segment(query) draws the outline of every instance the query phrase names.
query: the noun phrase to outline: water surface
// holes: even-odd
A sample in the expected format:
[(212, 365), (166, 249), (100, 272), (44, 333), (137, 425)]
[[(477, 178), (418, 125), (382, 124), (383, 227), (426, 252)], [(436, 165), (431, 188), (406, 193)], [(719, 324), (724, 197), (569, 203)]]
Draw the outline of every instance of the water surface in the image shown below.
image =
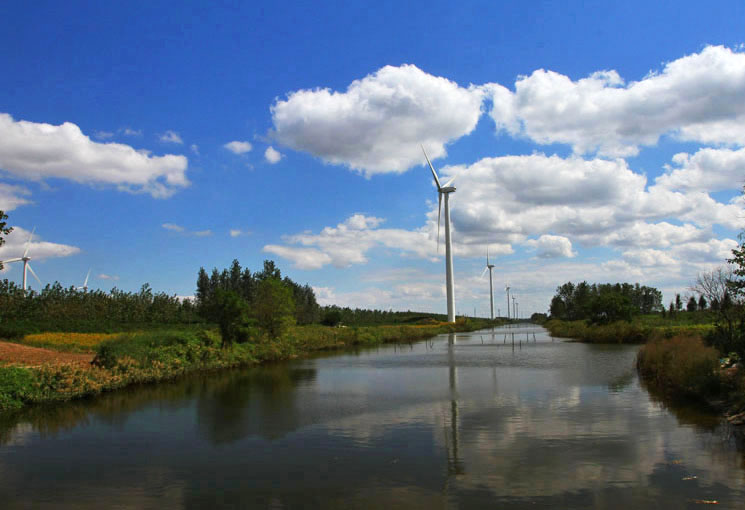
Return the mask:
[(388, 505), (412, 508), (497, 506), (503, 508), (697, 508), (716, 500), (721, 508), (745, 507), (745, 471), (743, 454), (715, 415), (658, 401), (641, 386), (633, 367), (637, 346), (607, 346), (552, 341), (540, 327), (523, 326), (439, 337), (412, 345), (394, 345), (279, 364), (188, 377), (173, 383), (133, 388), (85, 401), (33, 408), (17, 416), (0, 418), (0, 500), (5, 508), (98, 508), (102, 505), (123, 507), (198, 508), (216, 505), (271, 507), (379, 508)]

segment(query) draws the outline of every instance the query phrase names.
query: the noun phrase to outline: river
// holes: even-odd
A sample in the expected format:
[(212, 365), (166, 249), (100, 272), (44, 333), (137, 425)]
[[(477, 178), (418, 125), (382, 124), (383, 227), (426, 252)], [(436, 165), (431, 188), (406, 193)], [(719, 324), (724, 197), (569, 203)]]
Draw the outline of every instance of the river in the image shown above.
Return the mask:
[(442, 335), (426, 342), (339, 353), (259, 367), (192, 376), (170, 383), (132, 388), (88, 400), (34, 408), (12, 417), (0, 417), (0, 500), (3, 508), (201, 508), (219, 506), (282, 508), (458, 508), (698, 508), (716, 500), (719, 508), (745, 508), (745, 459), (725, 425), (714, 415), (658, 400), (641, 385), (633, 365), (638, 346), (578, 344), (551, 339), (541, 327), (525, 325), (464, 334)]

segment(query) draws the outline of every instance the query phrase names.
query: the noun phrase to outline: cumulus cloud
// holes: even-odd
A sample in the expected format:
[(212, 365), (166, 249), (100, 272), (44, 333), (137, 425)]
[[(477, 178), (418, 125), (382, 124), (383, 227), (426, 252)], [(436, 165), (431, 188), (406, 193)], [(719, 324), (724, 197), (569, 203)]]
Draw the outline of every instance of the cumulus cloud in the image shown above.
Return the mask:
[(345, 165), (368, 176), (378, 173), (403, 172), (412, 166), (422, 164), (420, 144), (424, 145), (433, 159), (446, 155), (445, 144), (470, 133), (475, 127), (480, 116), (484, 94), (481, 88), (473, 86), (464, 88), (447, 79), (430, 75), (412, 65), (404, 65), (397, 67), (387, 66), (364, 78), (351, 83), (344, 93), (326, 89), (301, 90), (290, 93), (284, 101), (279, 99), (270, 107), (274, 127), (272, 136), (282, 144), (295, 150), (307, 152), (329, 163)]
[(577, 254), (572, 249), (572, 242), (567, 238), (562, 236), (548, 235), (543, 235), (536, 239), (529, 240), (524, 244), (536, 250), (537, 257), (542, 258), (552, 258), (563, 257), (572, 258)]
[(384, 219), (356, 213), (335, 227), (327, 227), (317, 234), (308, 232), (282, 237), (288, 246), (268, 245), (264, 247), (264, 251), (292, 260), (296, 267), (303, 269), (317, 269), (329, 264), (339, 267), (346, 267), (367, 262), (366, 253), (375, 247), (394, 248), (413, 255), (426, 258), (433, 258), (436, 247), (425, 230), (386, 229), (378, 228)]
[(6, 213), (22, 205), (30, 203), (30, 199), (24, 198), (30, 196), (30, 191), (24, 187), (0, 183), (0, 209)]
[(272, 147), (271, 146), (266, 149), (264, 156), (266, 160), (271, 164), (276, 164), (282, 159), (283, 155)]
[(224, 144), (224, 148), (238, 155), (246, 153), (252, 150), (252, 146), (249, 142), (245, 141), (231, 141), (231, 142)]
[(110, 280), (117, 281), (121, 278), (117, 275), (110, 275), (103, 273), (97, 274), (97, 278), (104, 280)]
[(39, 181), (48, 178), (63, 178), (86, 184), (113, 185), (120, 190), (138, 193), (148, 193), (157, 198), (167, 197), (189, 184), (185, 174), (188, 159), (179, 155), (151, 156), (127, 145), (115, 143), (97, 143), (82, 133), (78, 126), (68, 122), (58, 126), (48, 124), (14, 120), (10, 115), (0, 113), (0, 169), (24, 179)]
[(655, 185), (661, 188), (671, 190), (686, 190), (713, 192), (741, 187), (745, 182), (745, 148), (734, 150), (723, 148), (702, 148), (692, 155), (685, 153), (678, 153), (672, 158), (673, 164), (666, 167), (666, 173), (656, 178)]
[[(719, 224), (736, 230), (745, 227), (745, 216), (740, 205), (719, 203), (705, 193), (672, 191), (656, 187), (646, 188), (646, 177), (633, 171), (624, 160), (584, 159), (577, 157), (564, 158), (534, 154), (526, 156), (510, 156), (482, 159), (469, 166), (446, 167), (441, 170), (445, 178), (458, 174), (458, 190), (451, 198), (451, 217), (460, 242), (481, 245), (499, 240), (510, 243), (525, 241), (530, 236), (543, 235), (547, 232), (593, 245), (634, 242), (634, 236), (641, 235), (645, 243), (659, 247), (674, 241), (694, 241), (711, 234), (711, 227)], [(434, 226), (438, 215), (435, 203), (427, 216)], [(687, 226), (675, 226), (666, 221), (671, 218), (686, 222)]]
[(712, 144), (745, 144), (745, 54), (720, 46), (708, 46), (699, 53), (686, 56), (666, 64), (661, 72), (651, 73), (639, 81), (626, 84), (616, 71), (600, 71), (577, 81), (553, 71), (540, 69), (517, 79), (514, 92), (498, 84), (489, 84), (483, 88), (489, 92), (493, 104), (490, 114), (499, 130), (505, 130), (515, 136), (525, 136), (540, 144), (562, 143), (571, 145), (578, 154), (596, 151), (603, 155), (626, 156), (637, 154), (640, 146), (654, 146), (661, 136), (667, 134), (686, 140)]
[(160, 141), (166, 143), (183, 144), (183, 141), (179, 134), (172, 130), (168, 130), (159, 137)]
[[(33, 260), (58, 257), (66, 257), (80, 253), (80, 248), (69, 245), (43, 241), (39, 235), (34, 233), (32, 240), (28, 247), (28, 255)], [(18, 226), (13, 226), (13, 231), (5, 237), (5, 242), (0, 248), (0, 260), (5, 260), (13, 258), (21, 257), (26, 249), (26, 245), (32, 232)]]

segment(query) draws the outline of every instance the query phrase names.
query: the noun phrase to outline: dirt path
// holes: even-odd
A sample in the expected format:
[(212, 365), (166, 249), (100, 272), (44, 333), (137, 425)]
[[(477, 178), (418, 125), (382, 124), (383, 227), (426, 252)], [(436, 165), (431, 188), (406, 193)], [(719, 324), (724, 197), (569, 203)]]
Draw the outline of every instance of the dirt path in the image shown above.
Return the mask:
[(14, 343), (0, 341), (0, 364), (18, 364), (26, 366), (39, 366), (45, 363), (57, 364), (70, 363), (74, 363), (88, 367), (94, 356), (93, 354), (84, 354), (61, 352), (53, 350), (26, 346)]

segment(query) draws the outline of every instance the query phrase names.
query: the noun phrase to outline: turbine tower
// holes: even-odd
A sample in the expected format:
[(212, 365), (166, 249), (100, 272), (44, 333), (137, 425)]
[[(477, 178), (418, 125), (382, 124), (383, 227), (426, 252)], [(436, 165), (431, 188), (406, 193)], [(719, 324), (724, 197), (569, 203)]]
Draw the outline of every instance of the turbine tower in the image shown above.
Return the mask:
[(512, 297), (513, 303), (513, 318), (516, 319), (518, 318), (516, 309), (517, 311), (515, 300), (516, 300), (516, 296), (513, 295)]
[(506, 290), (508, 307), (507, 308), (507, 315), (508, 321), (510, 318), (510, 296), (509, 294), (510, 288), (508, 285), (505, 290)]
[(35, 226), (32, 231), (26, 244), (26, 247), (23, 256), (19, 258), (10, 259), (2, 262), (5, 263), (11, 263), (16, 262), (23, 261), (23, 289), (25, 293), (27, 286), (27, 269), (28, 269), (41, 286), (42, 282), (36, 274), (28, 263), (31, 259), (28, 255), (30, 244), (35, 230)]
[(489, 263), (488, 247), (487, 245), (486, 258), (486, 266), (484, 270), (481, 275), (482, 279), (488, 268), (489, 273), (490, 293), (490, 309), (491, 317), (490, 315), (491, 320), (494, 320), (494, 309), (493, 290), (492, 275), (492, 271), (495, 265)]
[(446, 254), (446, 281), (447, 303), (447, 310), (448, 322), (455, 322), (454, 288), (451, 233), (449, 202), (449, 194), (456, 191), (456, 188), (452, 186), (453, 178), (442, 187), (435, 170), (430, 161), (422, 145), (422, 150), (433, 175), (438, 191), (438, 233), (437, 242), (439, 251), (439, 235), (442, 200), (444, 195), (445, 234)]

